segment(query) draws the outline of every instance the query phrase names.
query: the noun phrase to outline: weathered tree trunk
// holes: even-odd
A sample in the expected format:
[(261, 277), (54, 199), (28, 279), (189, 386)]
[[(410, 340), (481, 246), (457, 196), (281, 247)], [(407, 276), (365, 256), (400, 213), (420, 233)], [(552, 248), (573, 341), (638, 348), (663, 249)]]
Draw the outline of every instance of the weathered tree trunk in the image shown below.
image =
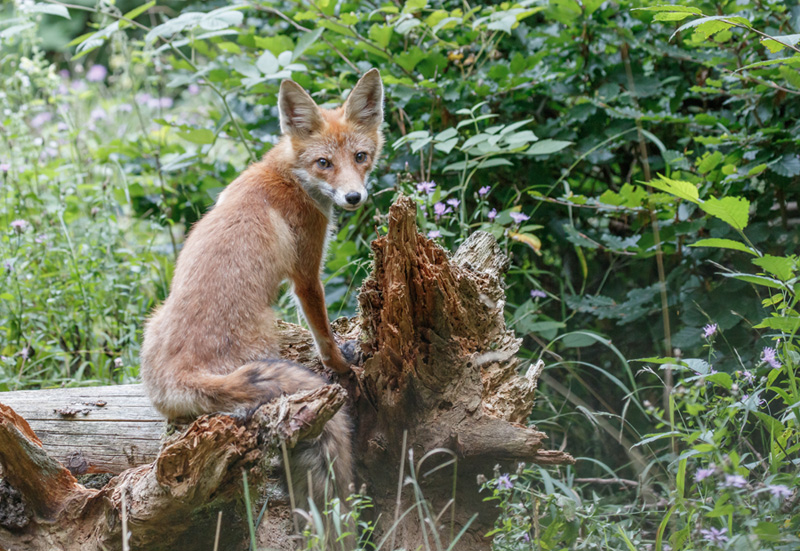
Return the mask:
[[(359, 339), (365, 360), (346, 393), (337, 385), (282, 398), (264, 406), (249, 420), (220, 414), (200, 418), (160, 447), (163, 422), (144, 400), (140, 386), (23, 392), (0, 394), (0, 427), (0, 549), (122, 549), (123, 512), (134, 549), (212, 549), (217, 511), (225, 511), (221, 549), (243, 549), (242, 471), (246, 471), (255, 489), (274, 479), (283, 440), (291, 448), (299, 439), (313, 437), (344, 402), (348, 394), (356, 424), (357, 479), (366, 486), (382, 518), (379, 530), (393, 538), (396, 547), (412, 549), (438, 537), (445, 545), (477, 513), (456, 548), (462, 551), (490, 549), (485, 537), (496, 516), (478, 492), (476, 474), (491, 474), (496, 463), (509, 470), (521, 461), (555, 465), (573, 462), (569, 454), (541, 449), (545, 435), (524, 425), (532, 407), (540, 363), (520, 375), (519, 341), (505, 326), (502, 275), (509, 265), (492, 236), (478, 231), (452, 256), (416, 231), (416, 204), (402, 197), (389, 211), (389, 233), (373, 242), (374, 267), (359, 296), (361, 311), (358, 321), (339, 320), (333, 327), (345, 339)], [(282, 355), (318, 370), (320, 366), (309, 333), (282, 323)], [(265, 545), (288, 550), (291, 524), (287, 506), (272, 500), (261, 530)], [(72, 475), (95, 472), (121, 473), (99, 490), (84, 488)], [(419, 489), (431, 507), (419, 507)]]

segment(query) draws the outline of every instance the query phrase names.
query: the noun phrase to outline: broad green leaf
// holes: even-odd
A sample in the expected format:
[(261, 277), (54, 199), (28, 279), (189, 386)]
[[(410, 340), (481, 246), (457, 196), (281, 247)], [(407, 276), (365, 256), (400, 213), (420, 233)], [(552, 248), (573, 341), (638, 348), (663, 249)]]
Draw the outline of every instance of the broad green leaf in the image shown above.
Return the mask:
[(201, 145), (214, 143), (215, 135), (213, 131), (209, 129), (193, 129), (186, 132), (179, 132), (178, 135), (182, 138), (193, 143)]
[(731, 389), (733, 382), (731, 376), (727, 373), (721, 372), (705, 375), (705, 380), (721, 386), (729, 390)]
[(71, 19), (68, 9), (64, 6), (56, 4), (46, 4), (38, 3), (24, 9), (29, 13), (39, 13), (57, 16), (67, 19)]
[(693, 14), (686, 12), (662, 12), (655, 15), (654, 19), (658, 21), (680, 21), (686, 18), (691, 16)]
[(435, 138), (438, 141), (445, 141), (457, 136), (459, 134), (455, 128), (450, 127), (436, 135)]
[(762, 286), (779, 289), (785, 289), (784, 285), (778, 280), (769, 277), (736, 273), (730, 274), (722, 273), (723, 277), (730, 277), (742, 281)]
[(787, 333), (796, 333), (800, 328), (800, 317), (788, 317), (774, 316), (763, 319), (759, 324), (752, 326), (755, 328), (766, 328), (773, 329)]
[(391, 25), (385, 25), (373, 24), (368, 31), (369, 38), (385, 49), (389, 44), (394, 30)]
[(324, 31), (324, 27), (318, 27), (310, 32), (304, 34), (300, 37), (294, 50), (292, 53), (292, 61), (296, 60), (310, 47), (320, 38)]
[[(670, 41), (680, 32), (691, 28), (698, 27), (702, 25), (706, 25), (706, 30), (700, 32), (703, 34), (710, 32), (707, 36), (736, 24), (748, 28), (752, 27), (748, 20), (742, 17), (734, 16), (726, 16), (713, 16), (703, 17), (689, 22), (681, 26), (670, 36)], [(714, 26), (712, 22), (721, 22), (723, 26)]]
[(460, 138), (457, 137), (435, 144), (434, 147), (436, 150), (441, 151), (448, 155), (457, 144)]
[(724, 157), (720, 151), (715, 151), (713, 154), (707, 155), (703, 157), (697, 168), (700, 174), (705, 174), (716, 168), (722, 161)]
[(800, 42), (800, 34), (793, 34), (789, 35), (781, 35), (766, 39), (762, 39), (761, 43), (773, 53), (776, 53), (782, 50), (788, 46), (793, 46)]
[(749, 203), (746, 199), (738, 197), (724, 197), (719, 199), (713, 197), (700, 204), (700, 207), (707, 213), (724, 221), (736, 229), (742, 230), (747, 226), (749, 217)]
[(766, 255), (760, 258), (753, 259), (752, 263), (764, 269), (764, 271), (777, 277), (783, 281), (788, 281), (794, 277), (796, 261), (792, 258), (788, 257), (779, 257), (770, 255)]
[(709, 238), (700, 240), (688, 246), (691, 247), (706, 247), (730, 249), (748, 253), (757, 257), (757, 253), (755, 252), (746, 245), (740, 242), (728, 239), (718, 238)]
[(686, 181), (671, 179), (659, 174), (659, 179), (648, 182), (639, 182), (644, 185), (649, 185), (652, 187), (671, 194), (694, 203), (699, 203), (699, 196), (697, 188), (694, 184)]
[(574, 142), (549, 139), (544, 139), (533, 144), (529, 149), (524, 152), (527, 155), (545, 155), (554, 153), (560, 151), (569, 146)]
[(132, 20), (136, 19), (140, 15), (155, 5), (157, 1), (153, 0), (138, 7), (133, 9), (125, 14), (124, 13), (124, 18)]

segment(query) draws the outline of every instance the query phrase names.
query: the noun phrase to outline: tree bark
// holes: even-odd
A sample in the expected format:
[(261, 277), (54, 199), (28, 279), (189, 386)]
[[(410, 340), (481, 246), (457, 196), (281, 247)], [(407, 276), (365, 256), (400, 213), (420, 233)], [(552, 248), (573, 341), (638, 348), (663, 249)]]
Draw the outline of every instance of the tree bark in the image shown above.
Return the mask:
[[(402, 197), (389, 210), (389, 233), (373, 242), (374, 266), (359, 295), (360, 315), (357, 320), (338, 320), (332, 325), (343, 340), (358, 339), (364, 359), (353, 380), (345, 381), (348, 393), (337, 384), (279, 399), (261, 407), (249, 420), (222, 414), (204, 416), (162, 443), (163, 420), (147, 403), (140, 386), (19, 392), (0, 394), (0, 459), (4, 481), (0, 485), (0, 549), (122, 549), (122, 510), (135, 549), (212, 549), (217, 511), (226, 511), (221, 549), (245, 549), (242, 498), (242, 471), (255, 489), (268, 485), (274, 498), (282, 441), (290, 448), (301, 439), (314, 437), (347, 398), (355, 421), (356, 474), (381, 516), (378, 530), (397, 546), (412, 549), (438, 539), (446, 548), (451, 537), (469, 524), (456, 547), (459, 551), (488, 550), (491, 542), (482, 536), (492, 528), (496, 514), (478, 491), (477, 474), (491, 475), (496, 465), (508, 471), (522, 461), (550, 465), (573, 463), (568, 453), (543, 449), (544, 434), (525, 425), (543, 363), (526, 366), (516, 356), (521, 342), (505, 327), (503, 275), (510, 264), (491, 235), (476, 231), (452, 256), (416, 231), (416, 204)], [(281, 323), (282, 356), (321, 370), (310, 334), (295, 326)], [(272, 499), (262, 532), (265, 545), (289, 550), (290, 516), (286, 502)], [(97, 472), (119, 474), (99, 490), (83, 487), (72, 475)]]

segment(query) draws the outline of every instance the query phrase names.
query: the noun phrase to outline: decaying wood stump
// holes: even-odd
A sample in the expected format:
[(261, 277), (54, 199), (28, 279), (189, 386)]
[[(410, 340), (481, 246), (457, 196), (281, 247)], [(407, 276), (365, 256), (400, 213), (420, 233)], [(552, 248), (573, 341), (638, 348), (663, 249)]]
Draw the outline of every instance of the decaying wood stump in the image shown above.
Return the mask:
[[(391, 533), (396, 546), (414, 550), (438, 525), (414, 512), (403, 516), (418, 500), (414, 485), (403, 485), (397, 509), (398, 482), (411, 474), (430, 504), (430, 515), (441, 515), (439, 535), (445, 543), (477, 514), (455, 549), (462, 551), (487, 550), (491, 545), (483, 535), (491, 528), (496, 515), (478, 492), (476, 474), (491, 475), (496, 463), (508, 471), (521, 461), (553, 465), (573, 462), (567, 453), (541, 449), (545, 434), (524, 426), (531, 409), (541, 363), (520, 374), (519, 341), (505, 326), (502, 276), (509, 264), (491, 235), (477, 231), (452, 256), (417, 232), (415, 203), (402, 197), (389, 209), (389, 234), (373, 242), (374, 267), (359, 296), (361, 312), (358, 320), (338, 320), (333, 327), (344, 339), (359, 339), (365, 360), (354, 381), (346, 381), (349, 393), (336, 385), (281, 398), (262, 407), (248, 420), (222, 414), (203, 416), (160, 446), (163, 422), (144, 400), (141, 386), (0, 393), (0, 455), (0, 549), (121, 549), (123, 509), (134, 549), (211, 549), (218, 511), (224, 510), (222, 549), (246, 549), (242, 509), (242, 470), (255, 488), (263, 488), (280, 470), (281, 440), (291, 447), (300, 439), (315, 436), (348, 397), (357, 428), (354, 442), (358, 481), (365, 484), (381, 516), (379, 531)], [(297, 327), (282, 323), (282, 355), (319, 371), (311, 335)], [(265, 546), (290, 549), (291, 519), (285, 503), (274, 508), (272, 499), (262, 532)], [(83, 487), (72, 474), (107, 472), (119, 474), (99, 490)], [(456, 497), (450, 502), (455, 474)], [(434, 470), (454, 457), (456, 462)]]

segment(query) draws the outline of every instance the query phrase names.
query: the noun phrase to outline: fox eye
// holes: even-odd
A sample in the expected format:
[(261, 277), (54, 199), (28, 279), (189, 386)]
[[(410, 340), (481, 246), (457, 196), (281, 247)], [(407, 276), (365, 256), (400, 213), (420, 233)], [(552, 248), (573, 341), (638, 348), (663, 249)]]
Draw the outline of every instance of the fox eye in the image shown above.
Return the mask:
[(365, 162), (367, 158), (367, 154), (364, 152), (360, 152), (356, 153), (355, 158), (356, 162), (360, 164), (361, 163)]
[(323, 169), (330, 168), (332, 165), (330, 161), (324, 158), (321, 158), (316, 161), (319, 167)]

